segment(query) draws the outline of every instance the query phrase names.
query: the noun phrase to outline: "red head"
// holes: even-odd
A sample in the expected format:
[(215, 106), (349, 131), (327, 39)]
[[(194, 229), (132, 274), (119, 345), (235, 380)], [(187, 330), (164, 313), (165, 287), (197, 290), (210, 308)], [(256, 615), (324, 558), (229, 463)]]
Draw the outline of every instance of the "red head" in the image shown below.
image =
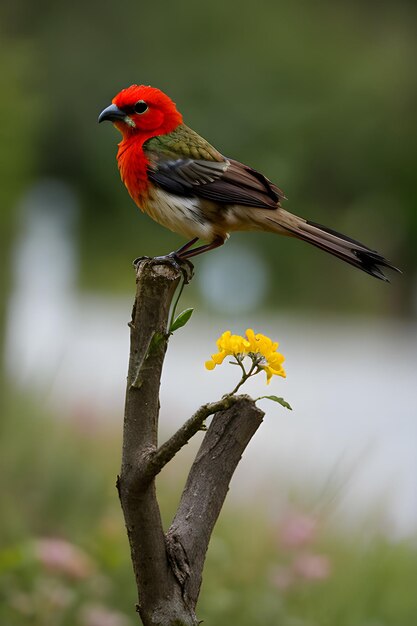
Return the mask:
[(135, 135), (144, 140), (157, 135), (167, 134), (175, 129), (182, 121), (182, 116), (177, 110), (174, 102), (160, 90), (150, 86), (138, 85), (133, 85), (123, 90), (114, 97), (110, 106), (103, 110), (99, 117), (99, 122), (106, 120), (112, 121), (122, 134), (124, 139)]

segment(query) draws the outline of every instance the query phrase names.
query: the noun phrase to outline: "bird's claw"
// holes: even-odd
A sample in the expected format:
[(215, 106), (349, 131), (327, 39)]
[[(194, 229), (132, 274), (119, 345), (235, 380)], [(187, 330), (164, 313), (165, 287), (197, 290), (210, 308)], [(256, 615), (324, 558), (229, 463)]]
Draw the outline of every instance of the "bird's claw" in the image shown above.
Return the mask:
[(191, 280), (194, 274), (194, 267), (193, 263), (189, 260), (180, 256), (173, 252), (172, 254), (176, 264), (183, 276), (184, 284), (188, 284)]
[(166, 263), (174, 267), (178, 271), (182, 273), (183, 279), (185, 284), (189, 283), (193, 276), (194, 271), (194, 267), (192, 263), (188, 260), (183, 258), (174, 251), (164, 256), (154, 257), (154, 260), (159, 262)]
[(180, 261), (182, 262), (181, 269), (183, 276), (184, 284), (189, 284), (194, 274), (194, 267), (192, 263), (188, 260), (185, 259), (185, 260)]
[(154, 257), (143, 256), (136, 258), (133, 262), (133, 266), (137, 272), (139, 266), (142, 261), (149, 260), (155, 261), (157, 263), (164, 263), (173, 266), (176, 270), (182, 274), (185, 284), (189, 283), (193, 276), (194, 271), (194, 267), (192, 263), (188, 260), (183, 258), (175, 252), (172, 252), (166, 255)]
[(142, 261), (150, 259), (150, 257), (146, 256), (142, 256), (134, 259), (134, 260), (132, 263), (133, 266), (136, 271), (138, 270), (138, 267), (141, 262)]

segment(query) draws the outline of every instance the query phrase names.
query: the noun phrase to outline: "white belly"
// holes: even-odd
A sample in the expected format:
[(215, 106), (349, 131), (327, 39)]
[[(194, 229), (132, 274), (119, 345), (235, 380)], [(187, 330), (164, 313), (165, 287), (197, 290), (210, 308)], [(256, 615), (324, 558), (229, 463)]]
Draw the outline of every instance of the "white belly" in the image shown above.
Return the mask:
[(189, 238), (197, 237), (210, 242), (214, 236), (214, 232), (211, 223), (204, 218), (200, 206), (200, 202), (197, 197), (183, 198), (166, 192), (157, 188), (153, 188), (149, 194), (148, 198), (142, 203), (142, 208), (152, 219), (174, 232)]

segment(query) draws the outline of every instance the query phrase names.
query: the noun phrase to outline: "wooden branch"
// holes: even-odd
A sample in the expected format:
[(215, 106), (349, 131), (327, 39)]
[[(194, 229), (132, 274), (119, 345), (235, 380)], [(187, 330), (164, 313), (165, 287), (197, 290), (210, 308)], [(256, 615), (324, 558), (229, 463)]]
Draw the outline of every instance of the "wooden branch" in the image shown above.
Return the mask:
[(167, 546), (173, 569), (182, 587), (185, 599), (190, 605), (195, 606), (199, 595), (206, 552), (213, 529), (222, 508), (228, 489), (230, 481), (246, 447), (260, 425), (265, 413), (256, 406), (254, 401), (248, 396), (239, 396), (229, 408), (216, 414), (206, 434), (192, 467), (175, 517), (167, 535)]
[(147, 469), (149, 454), (157, 449), (160, 377), (168, 339), (167, 328), (170, 305), (182, 274), (175, 263), (146, 259), (138, 265), (136, 296), (130, 325), (131, 331), (131, 347), (127, 382), (121, 471), (117, 484), (131, 550), (131, 556), (137, 584), (139, 600), (138, 611), (145, 626), (170, 626), (175, 623), (193, 626), (197, 623), (193, 611), (186, 607), (181, 596), (181, 591), (168, 563), (160, 512), (156, 497), (154, 480), (150, 478)]
[(204, 422), (208, 417), (222, 410), (226, 410), (230, 407), (238, 400), (238, 396), (226, 396), (219, 401), (207, 404), (200, 407), (175, 433), (150, 456), (148, 467), (149, 472), (154, 476), (159, 473), (162, 469), (175, 455), (198, 431), (202, 429)]
[[(220, 401), (204, 405), (166, 442), (159, 449), (157, 440), (158, 426), (160, 378), (169, 335), (167, 331), (169, 312), (173, 296), (181, 277), (181, 270), (173, 259), (144, 259), (138, 266), (136, 296), (132, 314), (130, 356), (127, 382), (121, 471), (117, 483), (128, 535), (139, 598), (138, 611), (144, 626), (198, 626), (195, 609), (199, 593), (205, 556), (212, 531), (224, 501), (230, 481), (243, 452), (262, 420), (264, 414), (248, 396), (226, 396)], [(202, 426), (205, 419), (215, 413), (191, 469), (176, 516), (166, 536), (164, 536), (155, 487), (155, 476), (176, 453)]]

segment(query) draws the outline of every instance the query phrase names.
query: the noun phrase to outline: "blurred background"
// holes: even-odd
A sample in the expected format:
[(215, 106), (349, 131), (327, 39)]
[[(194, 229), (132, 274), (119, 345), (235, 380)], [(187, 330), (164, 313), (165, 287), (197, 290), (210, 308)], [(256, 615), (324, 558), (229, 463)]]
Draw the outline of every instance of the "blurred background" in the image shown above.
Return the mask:
[[(20, 0), (0, 5), (1, 164), (0, 263), (1, 394), (0, 453), (0, 622), (12, 626), (128, 626), (135, 623), (135, 591), (122, 519), (114, 484), (120, 461), (121, 425), (128, 350), (128, 323), (134, 288), (133, 258), (167, 253), (184, 242), (137, 211), (120, 181), (114, 157), (119, 136), (110, 124), (98, 127), (97, 116), (119, 90), (133, 83), (153, 84), (170, 94), (188, 123), (223, 152), (260, 170), (286, 191), (288, 210), (345, 233), (380, 251), (404, 272), (386, 285), (306, 245), (271, 235), (235, 234), (224, 248), (195, 260), (196, 275), (180, 304), (197, 308), (190, 324), (171, 339), (162, 383), (161, 438), (167, 436), (202, 403), (218, 398), (236, 384), (234, 367), (205, 372), (203, 363), (215, 350), (215, 340), (226, 328), (241, 334), (249, 326), (278, 340), (286, 359), (287, 380), (249, 384), (248, 392), (256, 396), (272, 393), (286, 398), (294, 408), (292, 414), (265, 400), (266, 419), (240, 464), (210, 547), (198, 615), (208, 624), (307, 626), (413, 626), (417, 621), (417, 489), (417, 416), (415, 386), (417, 363), (417, 198), (415, 170), (417, 146), (416, 3), (409, 1), (263, 2), (124, 2)], [(194, 441), (161, 475), (159, 483), (164, 520), (168, 526), (199, 440)]]

